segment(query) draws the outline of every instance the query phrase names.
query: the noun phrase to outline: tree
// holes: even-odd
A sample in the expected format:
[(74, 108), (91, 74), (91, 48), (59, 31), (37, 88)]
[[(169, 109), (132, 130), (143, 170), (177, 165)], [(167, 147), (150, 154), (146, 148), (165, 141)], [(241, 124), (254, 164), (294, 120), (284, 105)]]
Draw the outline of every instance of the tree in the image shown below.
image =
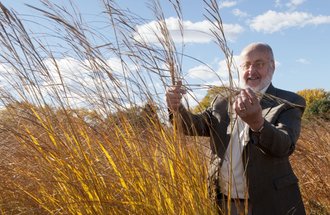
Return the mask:
[(319, 100), (324, 99), (326, 98), (328, 93), (323, 89), (306, 89), (297, 92), (298, 94), (305, 98), (306, 102), (306, 109), (308, 109), (311, 104), (315, 101)]
[(305, 98), (306, 102), (306, 107), (305, 111), (304, 116), (309, 117), (314, 117), (312, 116), (320, 117), (326, 119), (330, 119), (330, 93), (326, 91), (323, 89), (304, 89), (306, 90), (298, 91), (297, 93)]
[(208, 107), (213, 100), (218, 94), (226, 92), (226, 87), (219, 86), (215, 86), (209, 89), (208, 90), (206, 95), (199, 103), (194, 109), (193, 107), (193, 112), (199, 112), (203, 110)]
[(307, 111), (308, 111), (309, 115), (311, 115), (319, 117), (326, 120), (330, 120), (330, 100), (328, 99), (319, 99), (321, 100), (317, 100), (312, 103)]

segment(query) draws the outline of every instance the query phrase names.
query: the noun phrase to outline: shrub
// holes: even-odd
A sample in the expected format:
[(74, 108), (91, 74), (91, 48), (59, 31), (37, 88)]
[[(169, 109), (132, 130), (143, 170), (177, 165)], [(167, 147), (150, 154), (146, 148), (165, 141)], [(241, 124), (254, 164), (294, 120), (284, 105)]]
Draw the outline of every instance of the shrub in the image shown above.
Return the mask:
[(304, 115), (304, 117), (320, 117), (326, 119), (329, 114), (329, 109), (330, 93), (326, 91), (323, 89), (307, 89), (296, 92), (300, 95), (305, 98), (306, 102), (306, 107)]
[(323, 89), (306, 89), (296, 92), (303, 97), (305, 98), (306, 102), (306, 106), (309, 107), (314, 101), (326, 98), (328, 93)]
[(326, 99), (321, 99), (313, 102), (307, 110), (309, 115), (315, 116), (328, 120), (330, 120), (330, 100)]

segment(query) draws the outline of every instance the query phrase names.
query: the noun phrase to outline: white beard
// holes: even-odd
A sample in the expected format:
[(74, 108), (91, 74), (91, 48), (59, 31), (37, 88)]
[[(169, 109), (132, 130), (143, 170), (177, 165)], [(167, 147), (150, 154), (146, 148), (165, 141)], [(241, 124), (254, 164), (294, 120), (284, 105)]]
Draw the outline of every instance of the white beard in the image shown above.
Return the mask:
[(263, 79), (263, 80), (258, 86), (252, 87), (248, 85), (247, 84), (243, 79), (243, 77), (240, 81), (241, 88), (245, 89), (246, 88), (250, 88), (255, 92), (260, 92), (262, 90), (271, 83), (272, 79), (273, 73), (269, 73), (269, 75)]

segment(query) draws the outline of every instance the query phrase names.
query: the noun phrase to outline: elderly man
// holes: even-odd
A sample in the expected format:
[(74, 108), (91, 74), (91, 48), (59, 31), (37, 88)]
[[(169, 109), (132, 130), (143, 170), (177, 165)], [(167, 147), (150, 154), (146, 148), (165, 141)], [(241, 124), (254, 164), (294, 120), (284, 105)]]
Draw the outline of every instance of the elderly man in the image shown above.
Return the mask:
[(305, 100), (295, 93), (275, 88), (271, 83), (275, 68), (275, 62), (273, 52), (269, 45), (262, 43), (252, 43), (243, 49), (240, 56), (241, 60), (240, 79), (243, 85), (241, 91), (235, 97), (218, 95), (207, 109), (199, 114), (191, 114), (181, 103), (181, 98), (184, 91), (180, 83), (169, 88), (166, 92), (166, 99), (170, 112), (179, 114), (182, 120), (183, 130), (187, 135), (210, 136), (211, 159), (209, 169), (209, 191), (219, 207), (219, 211), (226, 214), (246, 214), (263, 215), (267, 214), (278, 215), (290, 214), (303, 215), (305, 211), (298, 184), (298, 180), (293, 171), (288, 157), (293, 153), (301, 128), (301, 119), (305, 106)]

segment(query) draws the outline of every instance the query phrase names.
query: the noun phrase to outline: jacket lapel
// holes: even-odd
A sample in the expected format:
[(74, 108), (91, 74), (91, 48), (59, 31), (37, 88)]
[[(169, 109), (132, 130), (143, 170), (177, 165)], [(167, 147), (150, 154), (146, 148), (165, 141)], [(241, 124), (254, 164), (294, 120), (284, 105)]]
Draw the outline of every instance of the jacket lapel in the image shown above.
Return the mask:
[[(276, 89), (271, 83), (270, 85), (263, 96), (262, 97), (260, 101), (260, 104), (262, 108), (262, 115), (266, 120), (266, 116), (270, 113), (272, 108), (275, 106), (275, 102), (274, 99), (271, 98), (271, 96), (275, 96), (276, 94)], [(246, 141), (246, 145), (250, 140), (250, 138), (249, 129), (246, 129), (244, 135), (244, 140)]]
[(260, 104), (262, 108), (262, 114), (264, 118), (275, 105), (275, 102), (272, 96), (276, 96), (276, 89), (271, 83), (270, 85), (265, 93), (262, 98), (260, 102)]

